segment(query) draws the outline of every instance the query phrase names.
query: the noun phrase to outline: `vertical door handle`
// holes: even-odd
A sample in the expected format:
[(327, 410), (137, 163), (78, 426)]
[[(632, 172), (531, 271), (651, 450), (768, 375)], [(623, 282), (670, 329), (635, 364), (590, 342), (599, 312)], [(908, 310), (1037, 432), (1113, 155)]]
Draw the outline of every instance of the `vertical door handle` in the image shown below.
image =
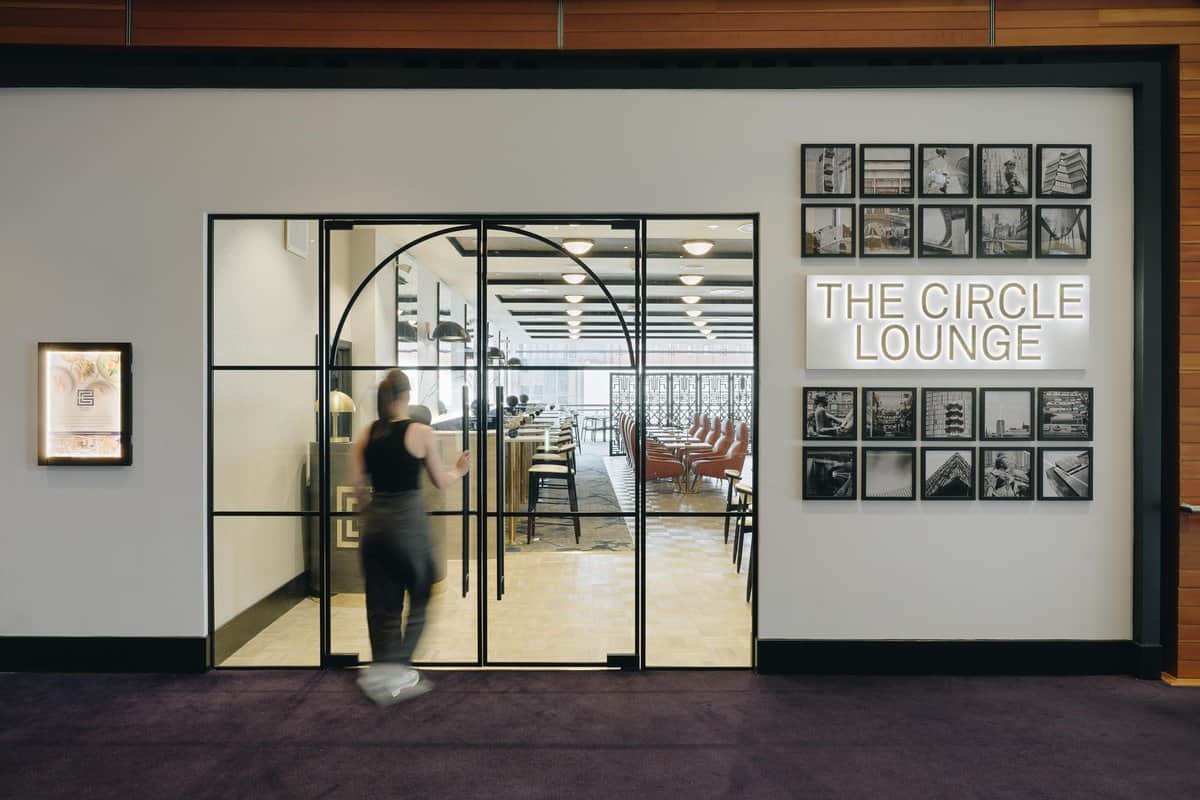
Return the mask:
[(504, 387), (496, 385), (496, 417), (497, 421), (496, 434), (497, 494), (496, 536), (497, 554), (497, 600), (502, 600), (505, 591), (504, 582), (505, 578), (504, 559), (504, 516), (506, 483), (505, 478), (505, 467), (506, 445), (503, 415), (504, 409)]
[[(462, 597), (467, 597), (469, 591), (470, 571), (470, 537), (469, 533), (470, 523), (470, 495), (469, 490), (470, 480), (469, 473), (462, 477)], [(464, 383), (462, 390), (462, 450), (469, 450), (469, 393), (468, 386)]]

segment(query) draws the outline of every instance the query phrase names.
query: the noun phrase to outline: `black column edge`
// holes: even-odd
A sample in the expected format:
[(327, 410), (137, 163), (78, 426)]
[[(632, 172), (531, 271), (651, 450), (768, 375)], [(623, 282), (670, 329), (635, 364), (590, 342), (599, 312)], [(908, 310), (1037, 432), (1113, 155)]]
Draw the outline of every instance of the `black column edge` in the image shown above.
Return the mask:
[(131, 672), (154, 673), (201, 673), (207, 670), (208, 637), (44, 637), (40, 636), (20, 637), (0, 637), (0, 672)]
[(1130, 640), (799, 640), (760, 639), (757, 644), (758, 673), (763, 674), (954, 675), (1130, 675), (1145, 679), (1159, 679), (1163, 665), (1161, 645), (1139, 645)]

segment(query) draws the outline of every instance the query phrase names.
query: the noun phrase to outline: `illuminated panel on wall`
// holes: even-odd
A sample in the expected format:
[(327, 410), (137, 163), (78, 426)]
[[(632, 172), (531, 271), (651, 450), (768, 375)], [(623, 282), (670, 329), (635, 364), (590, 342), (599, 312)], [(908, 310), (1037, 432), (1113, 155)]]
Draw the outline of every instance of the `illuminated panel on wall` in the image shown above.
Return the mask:
[(131, 344), (125, 343), (39, 343), (39, 418), (38, 463), (42, 465), (74, 464), (79, 465), (130, 465), (132, 461), (131, 434)]
[(1089, 366), (1090, 278), (1084, 275), (808, 275), (807, 280), (806, 369), (982, 369), (1083, 370)]

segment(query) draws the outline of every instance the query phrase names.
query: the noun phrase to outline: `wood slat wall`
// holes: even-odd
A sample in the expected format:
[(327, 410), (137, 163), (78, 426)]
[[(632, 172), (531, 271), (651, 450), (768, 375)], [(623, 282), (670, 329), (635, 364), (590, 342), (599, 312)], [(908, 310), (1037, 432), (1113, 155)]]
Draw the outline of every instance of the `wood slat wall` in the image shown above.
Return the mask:
[[(564, 0), (562, 33), (565, 50), (904, 48), (985, 47), (989, 44), (989, 0)], [(558, 46), (558, 0), (144, 0), (132, 0), (133, 44), (143, 46), (203, 46), (458, 49), (552, 49)], [(1179, 45), (1180, 347), (1180, 498), (1200, 505), (1200, 0), (995, 0), (995, 46)], [(70, 0), (42, 2), (0, 1), (0, 43), (77, 44), (124, 44), (124, 0)], [(1178, 554), (1178, 676), (1200, 678), (1200, 521), (1183, 515)]]
[(12, 0), (0, 0), (0, 43), (33, 44), (119, 45), (125, 44), (125, 0), (65, 0), (61, 2), (19, 2)]

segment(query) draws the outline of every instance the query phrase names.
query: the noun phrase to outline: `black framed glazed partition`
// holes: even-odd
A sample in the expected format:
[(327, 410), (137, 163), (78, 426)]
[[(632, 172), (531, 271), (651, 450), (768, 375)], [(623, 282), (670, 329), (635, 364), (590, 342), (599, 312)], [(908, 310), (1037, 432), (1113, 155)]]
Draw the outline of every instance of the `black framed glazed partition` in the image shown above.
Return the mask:
[[(1022, 49), (930, 51), (599, 54), (537, 53), (373, 53), (306, 51), (239, 51), (18, 48), (6, 50), (0, 85), (30, 87), (498, 88), (565, 89), (618, 88), (740, 89), (1010, 87), (1118, 87), (1132, 90), (1134, 135), (1134, 401), (1132, 638), (1129, 642), (1059, 643), (999, 642), (757, 641), (758, 668), (764, 671), (856, 672), (866, 660), (894, 672), (1130, 672), (1157, 678), (1170, 633), (1164, 611), (1177, 490), (1177, 403), (1178, 321), (1172, 310), (1178, 294), (1177, 246), (1172, 235), (1179, 214), (1170, 123), (1178, 114), (1169, 92), (1172, 48)], [(769, 552), (772, 532), (763, 536)]]

